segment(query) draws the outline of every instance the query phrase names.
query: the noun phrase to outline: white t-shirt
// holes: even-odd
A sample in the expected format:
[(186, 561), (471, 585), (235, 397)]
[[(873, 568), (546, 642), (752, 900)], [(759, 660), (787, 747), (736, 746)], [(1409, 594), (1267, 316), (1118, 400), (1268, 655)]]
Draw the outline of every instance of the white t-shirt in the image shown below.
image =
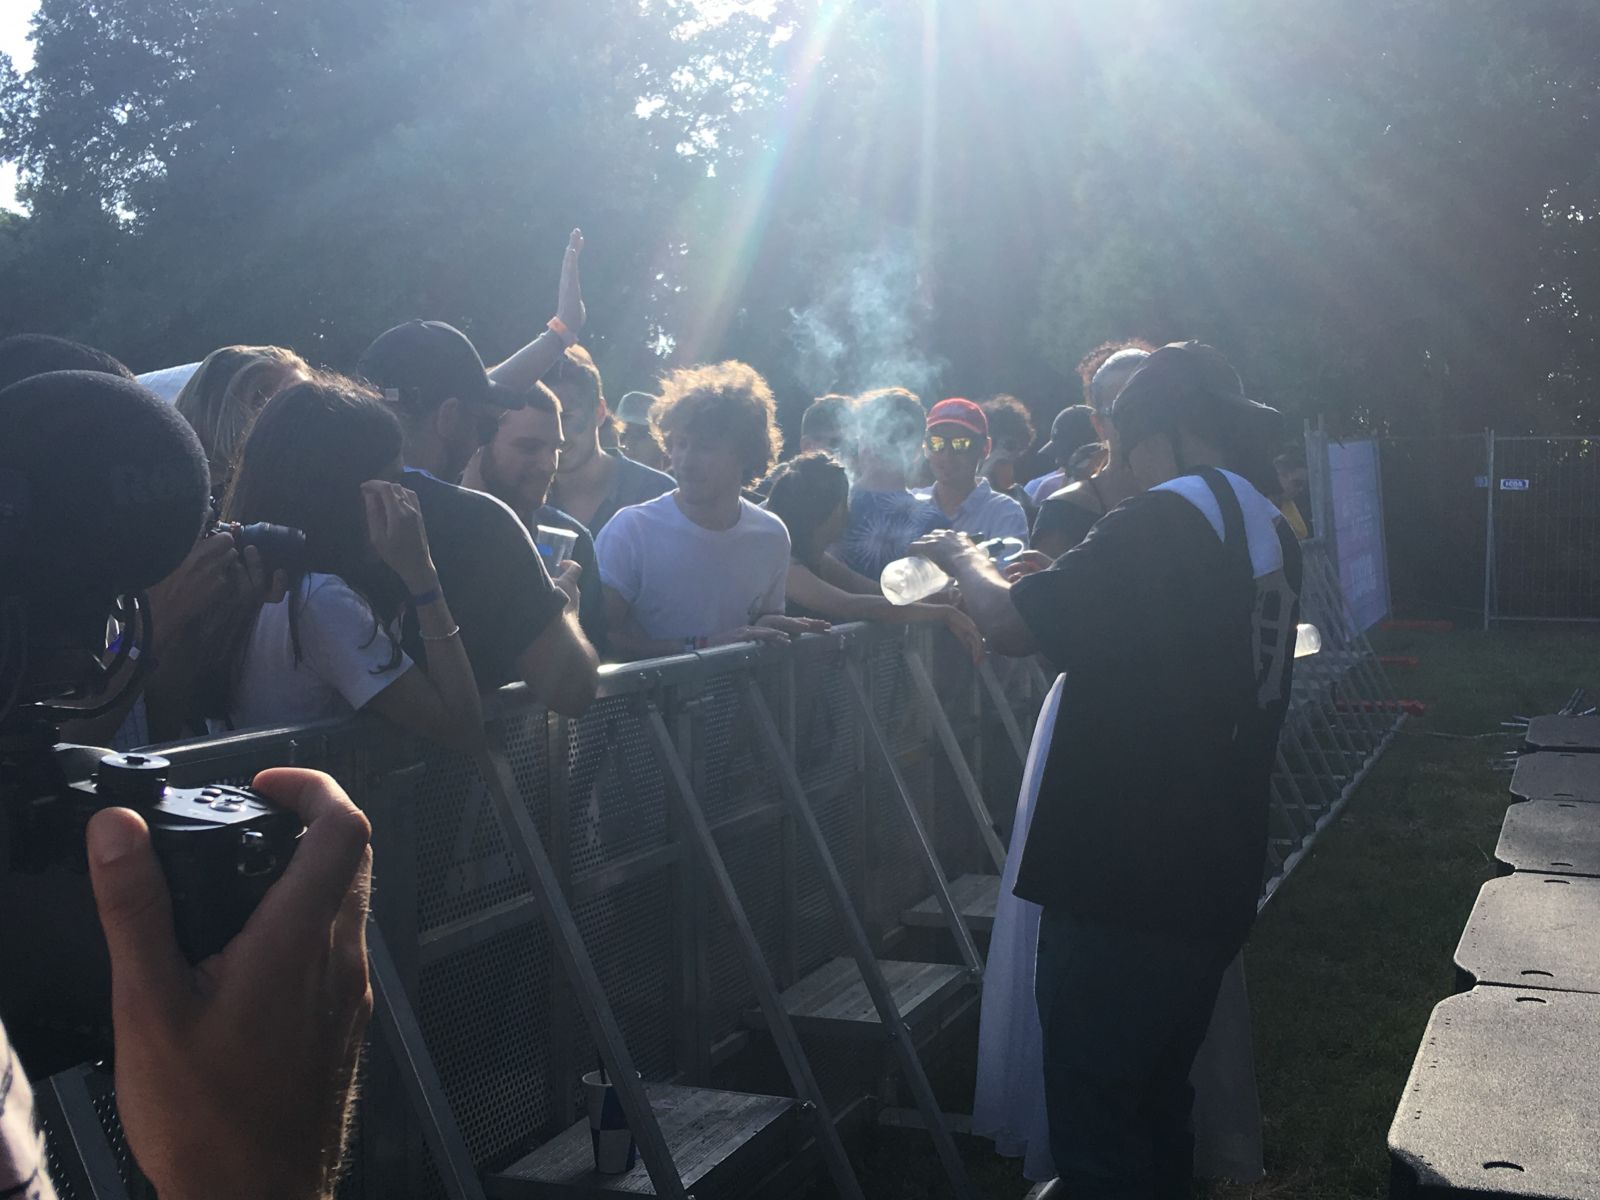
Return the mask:
[(288, 599), (262, 607), (247, 647), (239, 685), (232, 699), (233, 728), (289, 725), (349, 714), (360, 709), (413, 665), (403, 652), (394, 666), (386, 666), (395, 653), (389, 630), (375, 627), (371, 608), (343, 579), (333, 574), (311, 573), (303, 579), (297, 625), (302, 658), (296, 664), (290, 628)]
[(600, 581), (627, 601), (642, 632), (652, 639), (683, 639), (713, 635), (752, 623), (763, 615), (784, 613), (791, 540), (782, 520), (741, 498), (738, 522), (725, 531), (709, 530), (689, 520), (678, 506), (674, 491), (653, 500), (619, 510), (595, 538)]

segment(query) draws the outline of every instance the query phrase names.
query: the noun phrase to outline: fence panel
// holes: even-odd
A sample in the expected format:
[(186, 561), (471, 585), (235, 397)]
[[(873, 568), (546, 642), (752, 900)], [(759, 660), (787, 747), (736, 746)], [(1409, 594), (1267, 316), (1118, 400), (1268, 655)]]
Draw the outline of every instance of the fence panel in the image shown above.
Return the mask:
[(1443, 618), (1466, 622), (1483, 615), (1487, 496), (1479, 483), (1488, 477), (1487, 444), (1484, 434), (1439, 438), (1389, 438), (1379, 443), (1390, 593), (1396, 615)]
[(1498, 437), (1494, 437), (1495, 469), (1492, 618), (1498, 621), (1600, 621), (1600, 440), (1578, 437)]

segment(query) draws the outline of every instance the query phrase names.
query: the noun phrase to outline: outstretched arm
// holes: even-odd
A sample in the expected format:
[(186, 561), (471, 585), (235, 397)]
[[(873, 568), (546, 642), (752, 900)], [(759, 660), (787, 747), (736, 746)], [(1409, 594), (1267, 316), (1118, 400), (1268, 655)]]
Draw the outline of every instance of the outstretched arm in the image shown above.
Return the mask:
[(1023, 658), (1036, 651), (1035, 639), (1011, 600), (1010, 586), (996, 569), (989, 555), (975, 546), (965, 535), (941, 529), (912, 543), (911, 551), (929, 559), (954, 578), (959, 586), (963, 607), (996, 653)]
[(556, 313), (550, 327), (503, 362), (489, 369), (489, 375), (497, 383), (520, 392), (527, 392), (553, 367), (567, 346), (575, 343), (586, 321), (586, 308), (582, 298), (578, 259), (585, 244), (581, 230), (573, 229), (562, 261)]

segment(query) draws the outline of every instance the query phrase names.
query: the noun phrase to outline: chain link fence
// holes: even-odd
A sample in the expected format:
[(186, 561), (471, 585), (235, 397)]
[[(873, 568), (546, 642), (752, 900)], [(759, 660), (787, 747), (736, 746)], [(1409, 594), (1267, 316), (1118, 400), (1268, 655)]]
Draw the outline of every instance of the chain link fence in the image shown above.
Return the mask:
[(1502, 436), (1490, 433), (1436, 438), (1389, 438), (1380, 442), (1391, 590), (1397, 615), (1469, 621), (1487, 629), (1503, 622), (1600, 622), (1600, 439), (1572, 436)]

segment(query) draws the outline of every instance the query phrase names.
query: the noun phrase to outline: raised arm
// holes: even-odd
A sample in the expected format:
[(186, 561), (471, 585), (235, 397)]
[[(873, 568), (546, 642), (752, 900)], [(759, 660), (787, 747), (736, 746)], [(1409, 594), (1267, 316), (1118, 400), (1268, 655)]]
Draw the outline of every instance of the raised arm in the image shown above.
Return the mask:
[(573, 229), (562, 261), (556, 313), (548, 328), (506, 360), (488, 370), (489, 375), (497, 383), (521, 392), (529, 391), (555, 364), (566, 347), (576, 341), (586, 321), (586, 308), (582, 299), (579, 260), (584, 243), (581, 230)]

